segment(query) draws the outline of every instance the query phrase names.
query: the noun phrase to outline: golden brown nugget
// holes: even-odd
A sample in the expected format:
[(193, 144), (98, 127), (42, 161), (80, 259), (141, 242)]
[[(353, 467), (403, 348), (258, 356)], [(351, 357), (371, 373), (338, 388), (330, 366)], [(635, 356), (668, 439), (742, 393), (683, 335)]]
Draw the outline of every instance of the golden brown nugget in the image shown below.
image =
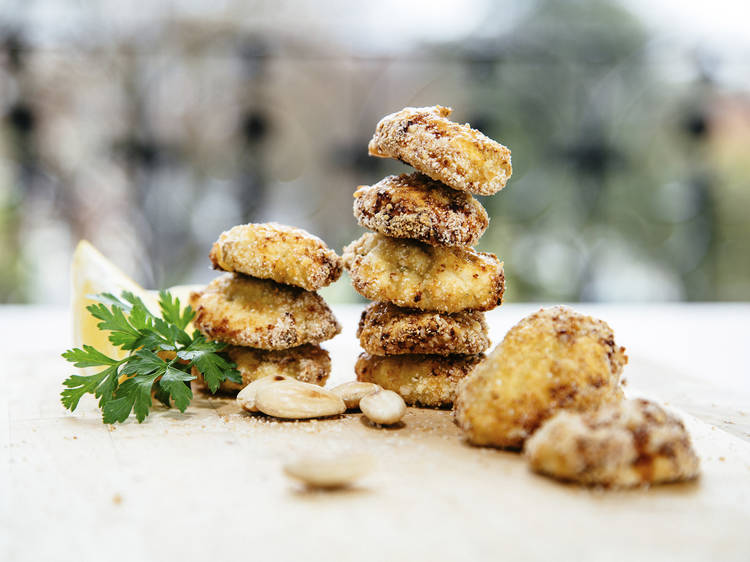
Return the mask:
[(466, 124), (462, 125), (447, 119), (453, 109), (440, 106), (418, 108), (408, 107), (385, 117), (377, 124), (375, 133), (367, 147), (371, 156), (396, 158), (412, 166), (417, 170), (454, 189), (480, 195), (491, 195), (502, 189), (512, 174), (511, 155), (510, 150)]
[(213, 281), (194, 299), (196, 312), (193, 325), (209, 338), (234, 345), (266, 349), (286, 349), (308, 343), (318, 343), (331, 338), (340, 332), (341, 327), (325, 302), (317, 293), (286, 285), (236, 274), (224, 274)]
[(455, 354), (476, 354), (484, 351), (490, 346), (484, 312), (466, 311), (451, 314), (402, 308), (386, 303), (372, 303), (362, 313), (357, 332), (362, 348), (369, 353), (375, 355), (422, 354), (450, 355)]
[(688, 480), (698, 477), (700, 462), (692, 446), (690, 438), (682, 422), (655, 403), (641, 399), (624, 401), (618, 404), (606, 406), (596, 411), (583, 413), (560, 411), (543, 425), (525, 444), (525, 455), (533, 470), (562, 480), (600, 486), (621, 488)]
[(389, 238), (379, 234), (368, 233), (344, 248), (344, 263), (351, 276), (353, 286), (358, 293), (371, 300), (388, 302), (402, 307), (451, 313), (469, 309), (482, 311), (492, 309), (501, 304), (504, 290), (504, 275), (502, 262), (493, 254), (478, 252), (470, 248), (458, 247), (437, 247), (411, 240)]
[[(306, 344), (301, 346), (283, 350), (265, 350), (235, 346), (229, 346), (225, 352), (231, 361), (235, 363), (242, 378), (242, 383), (235, 383), (227, 380), (221, 384), (220, 390), (224, 392), (237, 392), (252, 382), (263, 377), (281, 375), (291, 377), (300, 381), (323, 386), (328, 378), (331, 367), (330, 356), (326, 350), (317, 345)], [(193, 371), (197, 377), (196, 381), (200, 386), (205, 386), (202, 375), (198, 372)]]
[(354, 214), (361, 226), (391, 237), (415, 239), (433, 245), (462, 246), (474, 246), (489, 225), (488, 213), (479, 202), (469, 194), (451, 189), (421, 173), (388, 176), (372, 186), (360, 186), (354, 194)]
[(429, 355), (408, 355), (378, 356), (362, 353), (359, 357), (355, 366), (357, 381), (370, 382), (380, 385), (384, 389), (391, 390), (401, 395), (407, 404), (429, 407), (450, 407), (454, 401), (457, 385), (484, 358), (484, 354), (447, 356)]
[(578, 313), (567, 307), (558, 306), (545, 309), (526, 317), (508, 331), (504, 339), (482, 364), (460, 385), (455, 406), (455, 420), (472, 444), (519, 448), (527, 437), (559, 409), (582, 411), (622, 400), (622, 391), (619, 385), (620, 372), (627, 361), (624, 348), (616, 346), (611, 328), (604, 322)]
[(223, 233), (213, 245), (209, 255), (215, 269), (241, 273), (261, 279), (270, 279), (280, 283), (297, 286), (310, 291), (314, 291), (335, 281), (340, 277), (342, 270), (341, 258), (320, 239), (301, 229), (274, 223), (251, 224), (234, 226)]

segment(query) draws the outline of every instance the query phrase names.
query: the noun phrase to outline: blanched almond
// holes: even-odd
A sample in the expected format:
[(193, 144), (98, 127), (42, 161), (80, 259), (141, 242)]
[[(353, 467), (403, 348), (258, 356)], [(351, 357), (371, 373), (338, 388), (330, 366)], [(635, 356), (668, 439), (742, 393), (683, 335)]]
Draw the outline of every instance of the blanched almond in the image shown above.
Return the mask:
[(372, 467), (372, 458), (367, 455), (342, 455), (337, 457), (325, 458), (307, 457), (285, 465), (284, 470), (287, 475), (303, 482), (309, 486), (321, 488), (336, 488), (349, 485), (355, 480), (370, 471)]
[(341, 397), (318, 386), (293, 380), (288, 380), (266, 385), (258, 389), (255, 398), (255, 407), (260, 411), (271, 416), (287, 419), (305, 419), (331, 416), (345, 413), (346, 407)]
[(350, 381), (331, 389), (332, 392), (340, 396), (344, 401), (347, 408), (358, 408), (361, 398), (369, 394), (382, 390), (382, 387), (376, 384), (368, 382)]
[(243, 409), (249, 412), (257, 412), (258, 410), (255, 404), (255, 400), (257, 392), (259, 389), (273, 383), (284, 381), (295, 380), (285, 375), (274, 375), (260, 378), (252, 382), (241, 390), (237, 395), (236, 400)]
[(381, 390), (371, 394), (367, 395), (360, 400), (360, 408), (364, 415), (373, 422), (379, 424), (388, 425), (396, 423), (402, 419), (406, 412), (406, 405), (402, 397), (398, 394), (389, 390)]

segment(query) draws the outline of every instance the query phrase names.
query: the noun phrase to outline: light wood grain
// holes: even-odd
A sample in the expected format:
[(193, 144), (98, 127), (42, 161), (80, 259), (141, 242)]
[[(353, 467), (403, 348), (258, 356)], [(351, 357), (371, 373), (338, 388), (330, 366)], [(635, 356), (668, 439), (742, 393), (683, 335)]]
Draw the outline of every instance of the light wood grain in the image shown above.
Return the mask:
[[(241, 412), (232, 400), (199, 395), (185, 414), (158, 407), (144, 425), (133, 421), (111, 428), (102, 424), (93, 400), (86, 400), (75, 414), (66, 413), (59, 404), (60, 383), (70, 368), (52, 351), (34, 354), (5, 350), (4, 399), (0, 403), (3, 461), (1, 526), (8, 555), (4, 560), (202, 560), (254, 559), (273, 560), (709, 560), (749, 560), (750, 546), (750, 444), (696, 418), (683, 414), (702, 460), (703, 475), (699, 482), (623, 492), (606, 492), (563, 485), (529, 472), (521, 457), (515, 453), (467, 446), (452, 421), (450, 412), (409, 408), (403, 427), (383, 430), (372, 427), (358, 414), (307, 422), (282, 422)], [(377, 459), (375, 469), (354, 488), (337, 492), (309, 492), (283, 475), (282, 464), (305, 454), (337, 454), (365, 451)], [(330, 343), (335, 368), (330, 384), (349, 380), (357, 348), (352, 339), (354, 315), (341, 315), (347, 336)], [(658, 386), (642, 389), (639, 382), (661, 376), (661, 368), (645, 360), (637, 362), (639, 385), (631, 385), (628, 391), (658, 396)]]

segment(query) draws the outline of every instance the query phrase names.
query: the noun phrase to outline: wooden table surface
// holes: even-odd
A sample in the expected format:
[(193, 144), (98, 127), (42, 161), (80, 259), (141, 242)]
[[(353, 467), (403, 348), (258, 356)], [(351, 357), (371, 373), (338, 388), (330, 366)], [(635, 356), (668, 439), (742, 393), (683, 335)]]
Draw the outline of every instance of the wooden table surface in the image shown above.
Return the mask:
[[(75, 415), (64, 411), (59, 402), (60, 382), (72, 371), (58, 354), (69, 345), (69, 318), (66, 309), (49, 307), (0, 307), (0, 377), (4, 391), (0, 403), (0, 461), (0, 560), (200, 560), (242, 557), (275, 560), (521, 560), (525, 559), (630, 560), (750, 560), (750, 315), (750, 304), (722, 305), (580, 305), (575, 308), (607, 320), (631, 359), (625, 371), (628, 395), (656, 398), (683, 415), (702, 460), (703, 476), (698, 482), (625, 492), (604, 492), (563, 485), (530, 473), (519, 454), (465, 445), (446, 411), (410, 409), (402, 428), (386, 430), (371, 427), (358, 415), (308, 422), (278, 422), (240, 412), (232, 401), (199, 395), (185, 414), (157, 407), (145, 424), (103, 425), (93, 400), (84, 400)], [(333, 493), (307, 492), (281, 474), (283, 463), (309, 453), (332, 455), (366, 452), (375, 459), (374, 470), (352, 489)], [(344, 327), (343, 333), (327, 344), (334, 364), (330, 384), (351, 380), (358, 347), (354, 334), (360, 306), (333, 307)], [(487, 315), (494, 344), (508, 328), (539, 305), (506, 305)]]

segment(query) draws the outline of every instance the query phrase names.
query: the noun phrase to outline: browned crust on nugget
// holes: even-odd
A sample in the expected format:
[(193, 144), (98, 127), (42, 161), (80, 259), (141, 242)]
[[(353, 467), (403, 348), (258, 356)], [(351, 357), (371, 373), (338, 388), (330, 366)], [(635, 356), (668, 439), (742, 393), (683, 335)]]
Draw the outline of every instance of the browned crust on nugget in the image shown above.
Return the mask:
[(266, 223), (238, 225), (222, 233), (219, 238), (213, 245), (209, 255), (214, 268), (232, 272), (236, 272), (262, 279), (270, 279), (279, 283), (297, 286), (309, 291), (314, 291), (336, 281), (342, 273), (342, 259), (319, 238), (302, 229), (270, 222)]
[(554, 306), (528, 316), (510, 329), (503, 340), (459, 387), (455, 408), (456, 421), (470, 442), (477, 445), (517, 448), (547, 419), (560, 409), (582, 411), (621, 400), (623, 396), (619, 381), (620, 374), (627, 361), (624, 348), (616, 345), (611, 328), (603, 321), (578, 313), (568, 307)]
[(689, 435), (682, 422), (655, 403), (641, 399), (624, 401), (618, 404), (605, 406), (596, 411), (582, 413), (561, 411), (549, 420), (525, 443), (525, 455), (533, 470), (562, 480), (606, 487), (632, 487), (694, 479), (698, 476), (700, 462), (692, 446)]
[(394, 391), (401, 395), (407, 404), (441, 408), (451, 406), (454, 400), (457, 385), (483, 358), (484, 354), (447, 356), (429, 355), (408, 355), (378, 356), (362, 353), (354, 366), (358, 381), (375, 383), (386, 389)]
[(266, 349), (286, 349), (308, 343), (319, 343), (333, 337), (342, 329), (327, 304), (317, 293), (309, 292), (299, 288), (237, 274), (224, 274), (213, 281), (199, 294), (192, 298), (196, 312), (193, 325), (209, 338), (235, 345)]
[(432, 245), (473, 246), (483, 234), (489, 223), (487, 212), (479, 202), (469, 194), (451, 189), (421, 173), (391, 175), (371, 186), (361, 185), (354, 194), (354, 214), (361, 226), (391, 237), (415, 239)]
[(391, 304), (378, 302), (370, 304), (362, 313), (358, 328), (357, 335), (364, 350), (374, 355), (425, 354), (450, 355), (459, 354), (475, 354), (483, 352), (490, 346), (484, 313), (476, 311), (465, 311), (452, 314), (401, 308)]
[[(329, 353), (318, 345), (306, 344), (301, 346), (283, 350), (264, 350), (246, 347), (230, 346), (225, 351), (230, 360), (236, 364), (242, 378), (242, 383), (237, 383), (226, 381), (222, 383), (219, 390), (223, 392), (237, 392), (252, 382), (266, 376), (285, 375), (304, 382), (324, 386), (330, 374), (331, 364)], [(198, 371), (196, 382), (200, 385), (206, 387), (202, 376)]]
[(454, 189), (480, 195), (491, 195), (503, 188), (512, 173), (511, 154), (509, 149), (466, 124), (462, 125), (446, 119), (453, 110), (440, 106), (418, 108), (408, 107), (385, 117), (377, 124), (376, 131), (368, 146), (371, 156), (395, 158), (402, 161), (434, 179), (442, 182)]
[(493, 254), (478, 252), (471, 248), (433, 246), (412, 240), (390, 238), (379, 234), (367, 233), (344, 248), (344, 263), (351, 276), (353, 288), (359, 293), (370, 300), (389, 302), (401, 307), (452, 313), (467, 310), (489, 311), (501, 304), (504, 290), (504, 275), (502, 262)]

